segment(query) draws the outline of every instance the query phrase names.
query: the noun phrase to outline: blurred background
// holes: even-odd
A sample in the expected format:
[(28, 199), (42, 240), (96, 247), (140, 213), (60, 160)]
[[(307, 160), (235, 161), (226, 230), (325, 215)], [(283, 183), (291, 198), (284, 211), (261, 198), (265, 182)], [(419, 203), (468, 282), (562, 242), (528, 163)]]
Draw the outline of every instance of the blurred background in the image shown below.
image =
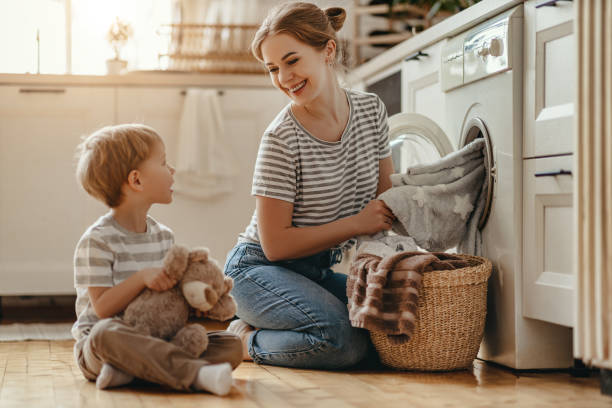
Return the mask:
[[(103, 75), (109, 72), (106, 60), (125, 60), (125, 65), (118, 68), (132, 71), (153, 70), (168, 70), (235, 73), (262, 72), (260, 65), (249, 55), (248, 46), (257, 27), (271, 7), (283, 1), (277, 0), (80, 0), (0, 0), (0, 46), (3, 56), (0, 60), (0, 73), (76, 74)], [(451, 15), (474, 4), (479, 0), (314, 0), (321, 8), (336, 6), (345, 8), (348, 13), (345, 25), (339, 34), (352, 52), (351, 66), (355, 66)]]

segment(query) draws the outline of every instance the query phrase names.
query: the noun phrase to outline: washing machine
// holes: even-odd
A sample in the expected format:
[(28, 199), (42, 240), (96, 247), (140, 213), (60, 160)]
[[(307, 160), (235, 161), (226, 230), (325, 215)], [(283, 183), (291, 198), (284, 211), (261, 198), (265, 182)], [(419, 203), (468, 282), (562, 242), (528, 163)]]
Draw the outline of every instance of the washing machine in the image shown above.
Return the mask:
[[(522, 135), (523, 131), (522, 110), (523, 5), (519, 5), (445, 41), (440, 51), (440, 90), (445, 114), (428, 115), (408, 112), (395, 115), (389, 118), (392, 153), (396, 172), (402, 172), (412, 165), (434, 161), (478, 138), (485, 138), (485, 165), (489, 182), (485, 209), (479, 222), (483, 240), (483, 255), (491, 260), (494, 267), (489, 283), (487, 320), (479, 358), (517, 369), (568, 368), (572, 363), (571, 349), (565, 327), (522, 317), (521, 289), (522, 249)], [(436, 123), (431, 117), (439, 118)]]

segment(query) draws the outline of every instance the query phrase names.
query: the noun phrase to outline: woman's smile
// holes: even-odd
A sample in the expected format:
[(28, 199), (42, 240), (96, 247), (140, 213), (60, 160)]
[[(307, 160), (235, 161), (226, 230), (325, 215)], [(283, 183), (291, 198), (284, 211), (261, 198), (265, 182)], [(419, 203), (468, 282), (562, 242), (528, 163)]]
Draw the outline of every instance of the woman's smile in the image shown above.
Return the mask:
[(307, 82), (307, 80), (303, 80), (294, 86), (287, 89), (291, 92), (291, 93), (295, 95), (299, 95), (305, 86)]

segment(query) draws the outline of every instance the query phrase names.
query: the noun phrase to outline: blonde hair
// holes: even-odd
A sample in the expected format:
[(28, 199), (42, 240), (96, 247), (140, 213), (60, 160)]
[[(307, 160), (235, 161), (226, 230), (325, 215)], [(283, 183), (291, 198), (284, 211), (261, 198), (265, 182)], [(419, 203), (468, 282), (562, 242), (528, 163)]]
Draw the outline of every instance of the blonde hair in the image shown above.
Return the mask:
[(261, 50), (261, 45), (267, 36), (282, 33), (290, 34), (298, 40), (319, 50), (324, 49), (330, 39), (336, 43), (336, 62), (342, 65), (346, 65), (347, 57), (343, 47), (339, 44), (336, 34), (342, 27), (347, 14), (343, 8), (334, 7), (323, 10), (314, 4), (303, 2), (293, 2), (279, 5), (272, 9), (256, 33), (251, 44), (251, 52), (259, 61), (264, 62)]
[(105, 203), (111, 208), (116, 207), (121, 203), (122, 197), (121, 189), (131, 171), (138, 168), (142, 162), (149, 158), (156, 142), (162, 142), (161, 138), (153, 128), (139, 124), (122, 124), (124, 125), (108, 126), (101, 129), (84, 138), (77, 148), (78, 163), (76, 173), (77, 179), (87, 193)]

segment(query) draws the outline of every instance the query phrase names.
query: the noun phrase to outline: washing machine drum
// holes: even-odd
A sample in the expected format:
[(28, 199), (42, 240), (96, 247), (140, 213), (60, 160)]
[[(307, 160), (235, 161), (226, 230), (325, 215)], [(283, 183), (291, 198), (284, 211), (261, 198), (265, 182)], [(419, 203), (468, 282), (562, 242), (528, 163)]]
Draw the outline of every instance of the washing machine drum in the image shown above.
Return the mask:
[[(454, 151), (453, 145), (442, 129), (433, 121), (425, 116), (414, 113), (400, 113), (390, 117), (388, 121), (391, 150), (395, 173), (403, 173), (412, 166), (432, 163)], [(484, 228), (489, 215), (492, 203), (495, 171), (494, 161), (490, 137), (483, 121), (477, 118), (473, 118), (466, 124), (458, 146), (462, 147), (479, 137), (485, 138), (485, 167), (487, 172), (488, 184), (485, 208), (479, 222), (479, 229)]]

